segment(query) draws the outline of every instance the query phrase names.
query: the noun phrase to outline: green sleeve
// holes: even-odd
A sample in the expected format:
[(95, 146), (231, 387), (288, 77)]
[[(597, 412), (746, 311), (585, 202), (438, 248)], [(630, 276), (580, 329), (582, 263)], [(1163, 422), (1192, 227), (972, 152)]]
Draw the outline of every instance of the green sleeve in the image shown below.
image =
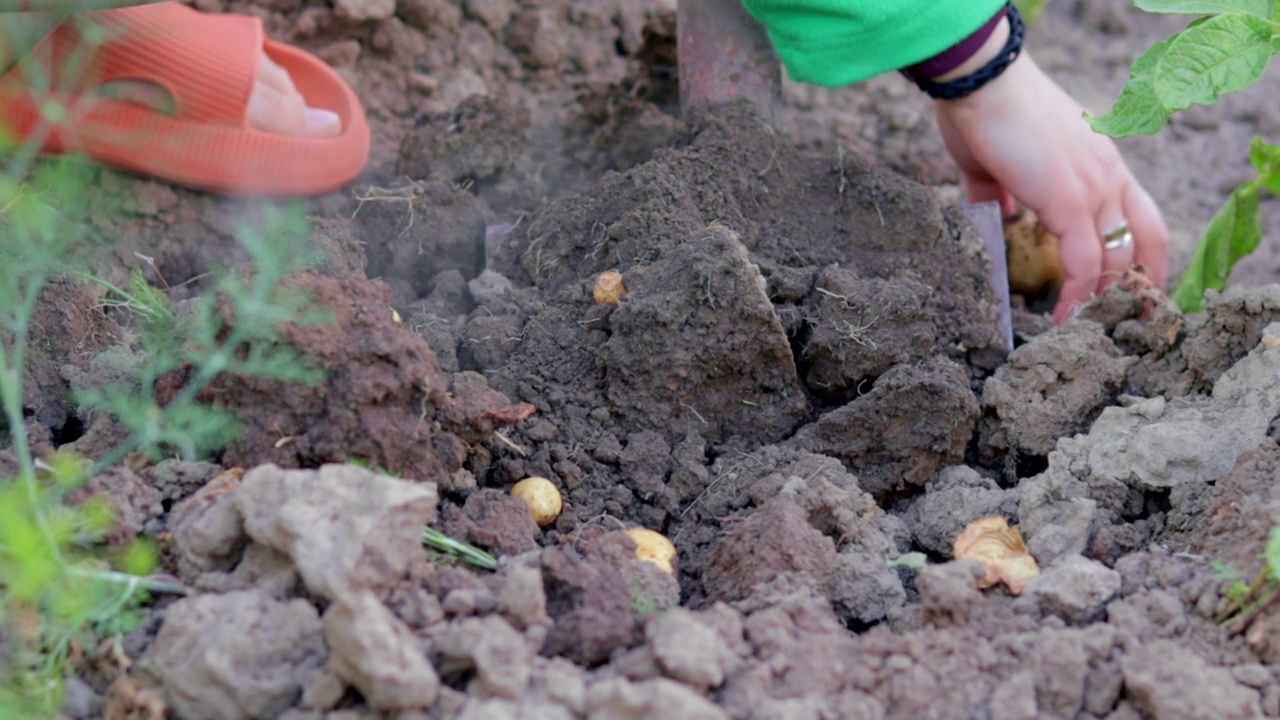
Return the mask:
[(742, 0), (748, 11), (764, 25), (779, 57), (793, 80), (824, 86), (849, 85), (886, 72), (903, 68), (937, 55), (966, 38), (994, 16), (1005, 4), (1005, 0)]

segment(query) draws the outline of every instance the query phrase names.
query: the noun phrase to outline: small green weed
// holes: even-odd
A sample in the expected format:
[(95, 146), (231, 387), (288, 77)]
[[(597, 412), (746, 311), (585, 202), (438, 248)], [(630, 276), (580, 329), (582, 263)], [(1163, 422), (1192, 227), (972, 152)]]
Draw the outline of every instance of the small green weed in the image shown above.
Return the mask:
[(1271, 529), (1263, 554), (1264, 564), (1251, 583), (1246, 583), (1236, 570), (1221, 572), (1227, 580), (1232, 580), (1225, 593), (1230, 605), (1217, 617), (1218, 622), (1234, 630), (1241, 631), (1248, 628), (1263, 612), (1280, 601), (1280, 525)]
[[(83, 393), (76, 398), (83, 408), (111, 412), (131, 431), (130, 439), (100, 461), (97, 469), (110, 467), (131, 453), (142, 452), (154, 461), (171, 454), (189, 458), (199, 457), (233, 439), (239, 428), (232, 414), (199, 401), (200, 394), (223, 373), (305, 384), (318, 382), (323, 376), (296, 349), (276, 342), (279, 327), (286, 323), (313, 324), (323, 322), (326, 315), (310, 306), (303, 295), (287, 291), (279, 284), (288, 274), (301, 268), (291, 247), (302, 242), (299, 232), (306, 224), (301, 212), (276, 212), (267, 214), (267, 227), (260, 231), (244, 229), (239, 235), (240, 243), (250, 254), (253, 271), (251, 278), (233, 271), (224, 271), (214, 290), (198, 298), (189, 315), (179, 324), (165, 297), (136, 273), (128, 291), (107, 285), (116, 301), (144, 317), (140, 342), (146, 359), (130, 382)], [(177, 394), (163, 403), (150, 391), (164, 375), (183, 371), (186, 376)]]
[[(1111, 110), (1105, 115), (1087, 117), (1095, 130), (1114, 137), (1155, 133), (1164, 128), (1175, 113), (1196, 105), (1212, 105), (1224, 94), (1237, 92), (1254, 84), (1262, 75), (1272, 57), (1280, 51), (1280, 19), (1276, 0), (1136, 0), (1137, 7), (1150, 12), (1196, 16), (1183, 30), (1149, 48), (1133, 63), (1129, 80)], [(1203, 233), (1189, 267), (1171, 296), (1186, 313), (1202, 310), (1206, 289), (1223, 290), (1235, 264), (1256, 249), (1262, 240), (1262, 225), (1258, 210), (1261, 192), (1280, 193), (1280, 147), (1255, 137), (1249, 156), (1257, 176), (1236, 188)]]
[(498, 559), (491, 554), (472, 545), (451, 538), (432, 528), (426, 527), (423, 533), (423, 543), (428, 547), (442, 554), (452, 560), (458, 560), (482, 569), (493, 571), (498, 570)]

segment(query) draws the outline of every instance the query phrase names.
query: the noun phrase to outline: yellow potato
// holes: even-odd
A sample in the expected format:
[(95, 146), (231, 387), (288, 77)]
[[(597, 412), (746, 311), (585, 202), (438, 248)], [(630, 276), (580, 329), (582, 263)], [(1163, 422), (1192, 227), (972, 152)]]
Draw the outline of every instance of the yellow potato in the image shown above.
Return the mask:
[(1003, 516), (991, 516), (971, 522), (955, 540), (953, 546), (953, 556), (957, 559), (973, 559), (982, 562), (986, 569), (986, 576), (976, 584), (980, 589), (999, 583), (1004, 583), (1012, 594), (1019, 595), (1028, 583), (1041, 573), (1035, 558), (1030, 554), (1019, 529), (1010, 526)]
[(610, 270), (600, 273), (597, 277), (593, 289), (593, 298), (597, 304), (617, 305), (620, 298), (626, 291), (622, 275), (615, 271)]
[(545, 477), (533, 476), (516, 483), (511, 490), (511, 495), (520, 498), (527, 504), (536, 523), (540, 527), (545, 527), (550, 525), (557, 519), (563, 508), (562, 496), (554, 484)]
[(654, 564), (669, 574), (674, 574), (674, 562), (676, 555), (676, 549), (669, 539), (657, 532), (642, 528), (627, 529), (626, 534), (630, 536), (637, 546), (636, 553), (637, 558)]
[(1027, 209), (1020, 209), (1017, 214), (1005, 221), (1004, 229), (1006, 238), (1009, 285), (1012, 292), (1027, 295), (1037, 295), (1062, 284), (1066, 277), (1059, 256), (1059, 239), (1045, 229), (1033, 212)]

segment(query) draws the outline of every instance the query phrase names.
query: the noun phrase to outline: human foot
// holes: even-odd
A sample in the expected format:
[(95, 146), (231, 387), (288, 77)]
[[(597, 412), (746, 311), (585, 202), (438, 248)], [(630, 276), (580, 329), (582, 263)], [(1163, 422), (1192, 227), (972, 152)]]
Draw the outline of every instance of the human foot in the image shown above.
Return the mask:
[[(301, 137), (324, 138), (336, 137), (342, 129), (338, 115), (332, 111), (307, 107), (287, 71), (271, 60), (264, 52), (261, 56), (255, 85), (250, 97), (246, 118), (249, 127), (266, 132)], [(0, 70), (6, 70), (56, 25), (57, 19), (51, 14), (29, 13), (0, 13)], [(136, 103), (164, 113), (173, 113), (175, 100), (164, 89), (145, 81), (118, 81), (103, 85), (98, 92), (115, 99)]]

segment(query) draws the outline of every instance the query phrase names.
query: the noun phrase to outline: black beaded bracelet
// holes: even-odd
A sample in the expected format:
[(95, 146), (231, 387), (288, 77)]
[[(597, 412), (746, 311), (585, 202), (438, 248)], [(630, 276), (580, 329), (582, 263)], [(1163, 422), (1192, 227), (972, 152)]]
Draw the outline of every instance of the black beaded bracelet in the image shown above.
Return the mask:
[(928, 78), (918, 77), (906, 70), (902, 73), (932, 98), (940, 100), (953, 100), (962, 98), (972, 94), (1002, 74), (1022, 52), (1025, 39), (1026, 28), (1024, 20), (1015, 5), (1011, 1), (1006, 9), (1010, 27), (1009, 36), (1001, 52), (983, 67), (966, 76), (942, 83), (935, 82)]

